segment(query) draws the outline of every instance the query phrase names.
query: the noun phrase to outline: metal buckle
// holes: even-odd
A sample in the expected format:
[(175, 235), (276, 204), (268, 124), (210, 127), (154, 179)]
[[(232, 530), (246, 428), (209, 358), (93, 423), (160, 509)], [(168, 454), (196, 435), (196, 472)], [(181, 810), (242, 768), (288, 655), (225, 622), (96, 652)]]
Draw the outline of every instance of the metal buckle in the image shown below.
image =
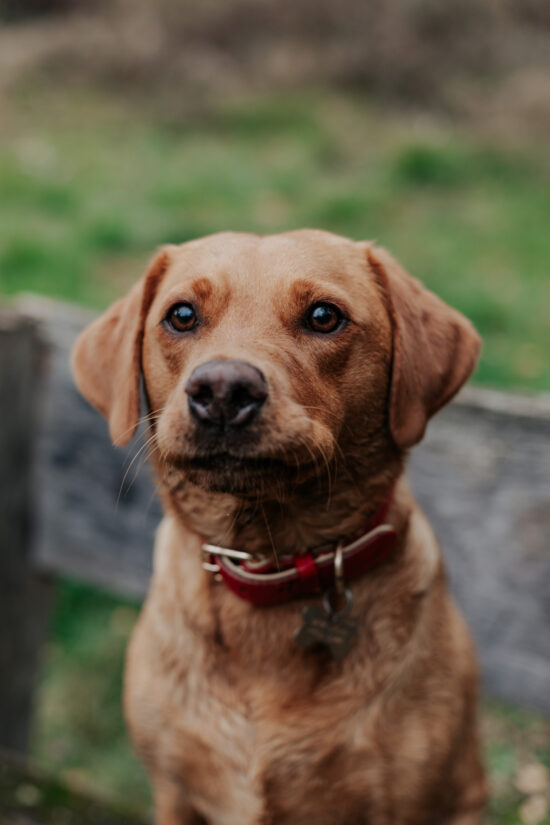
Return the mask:
[(244, 551), (240, 551), (229, 548), (226, 548), (210, 544), (203, 544), (201, 548), (202, 551), (205, 556), (202, 563), (203, 569), (209, 572), (215, 573), (219, 573), (219, 565), (209, 560), (210, 557), (215, 556), (225, 556), (234, 559), (246, 561), (252, 558), (251, 554)]
[(344, 542), (340, 540), (334, 553), (334, 585), (325, 592), (323, 598), (323, 604), (327, 614), (335, 615), (333, 614), (348, 612), (352, 603), (352, 598), (351, 593), (347, 587), (344, 576)]
[(341, 539), (338, 543), (334, 556), (334, 569), (335, 591), (338, 596), (342, 596), (346, 590), (344, 576), (343, 562), (344, 556), (344, 544)]
[(220, 568), (218, 564), (204, 560), (202, 562), (202, 566), (205, 571), (210, 572), (214, 574), (218, 574), (220, 572)]

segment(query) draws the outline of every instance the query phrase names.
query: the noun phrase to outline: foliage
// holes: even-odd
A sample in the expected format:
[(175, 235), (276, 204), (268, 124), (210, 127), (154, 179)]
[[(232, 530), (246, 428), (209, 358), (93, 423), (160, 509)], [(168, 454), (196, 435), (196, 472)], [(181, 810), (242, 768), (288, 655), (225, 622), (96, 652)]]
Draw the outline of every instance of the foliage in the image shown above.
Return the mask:
[(406, 106), (422, 105), (491, 120), (507, 112), (508, 122), (529, 120), (532, 127), (547, 134), (550, 113), (549, 80), (550, 11), (547, 0), (526, 0), (516, 3), (488, 0), (368, 0), (207, 0), (94, 0), (1, 0), (0, 20), (18, 21), (16, 25), (0, 25), (0, 43), (4, 84), (18, 84), (37, 74), (63, 86), (84, 80), (142, 99), (148, 95), (173, 115), (216, 95), (262, 89), (286, 90), (318, 83), (342, 90), (359, 89)]
[(128, 637), (138, 614), (136, 606), (86, 587), (67, 582), (59, 584), (57, 608), (44, 663), (42, 690), (34, 748), (36, 759), (70, 786), (84, 793), (93, 795), (119, 797), (126, 805), (148, 807), (149, 790), (143, 769), (130, 748), (121, 710), (123, 661)]
[[(338, 97), (313, 93), (220, 104), (208, 113), (179, 124), (158, 122), (130, 106), (113, 108), (110, 100), (90, 93), (88, 99), (66, 100), (58, 112), (59, 101), (30, 96), (0, 148), (0, 291), (36, 290), (102, 306), (120, 293), (141, 273), (154, 247), (166, 241), (179, 242), (224, 228), (268, 232), (303, 226), (323, 227), (358, 239), (372, 237), (392, 249), (410, 271), (472, 319), (484, 337), (485, 347), (477, 378), (481, 383), (539, 389), (550, 388), (550, 362), (545, 354), (550, 334), (550, 280), (547, 273), (550, 247), (547, 219), (550, 207), (550, 169), (546, 154), (535, 145), (513, 149), (465, 135), (443, 123), (412, 124), (407, 117), (388, 116), (356, 97)], [(24, 107), (33, 104), (33, 134), (29, 135)]]

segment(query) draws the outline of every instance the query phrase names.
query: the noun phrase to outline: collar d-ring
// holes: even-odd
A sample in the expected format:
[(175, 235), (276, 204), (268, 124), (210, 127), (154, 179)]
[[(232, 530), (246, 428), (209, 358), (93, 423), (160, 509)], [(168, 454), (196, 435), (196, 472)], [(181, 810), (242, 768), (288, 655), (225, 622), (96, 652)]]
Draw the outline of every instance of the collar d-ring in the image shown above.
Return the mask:
[(337, 595), (340, 596), (344, 595), (346, 589), (344, 576), (343, 555), (344, 542), (340, 539), (334, 554), (334, 570), (335, 590)]

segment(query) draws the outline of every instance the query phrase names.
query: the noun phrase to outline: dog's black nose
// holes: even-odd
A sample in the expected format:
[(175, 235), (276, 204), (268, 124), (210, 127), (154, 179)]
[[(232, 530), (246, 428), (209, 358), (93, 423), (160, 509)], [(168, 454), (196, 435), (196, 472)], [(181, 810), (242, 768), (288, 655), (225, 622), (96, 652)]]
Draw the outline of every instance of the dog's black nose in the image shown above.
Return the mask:
[(216, 359), (201, 365), (195, 369), (188, 380), (185, 388), (191, 413), (199, 421), (222, 430), (227, 427), (238, 428), (249, 424), (265, 401), (268, 394), (267, 385), (263, 374), (255, 367), (243, 361)]

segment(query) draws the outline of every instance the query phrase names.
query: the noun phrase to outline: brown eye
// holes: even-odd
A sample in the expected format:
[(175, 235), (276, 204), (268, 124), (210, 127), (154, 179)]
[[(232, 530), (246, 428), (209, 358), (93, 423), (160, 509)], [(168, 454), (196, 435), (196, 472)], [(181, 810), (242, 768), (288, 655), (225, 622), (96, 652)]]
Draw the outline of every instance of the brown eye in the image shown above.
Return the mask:
[(185, 302), (181, 302), (171, 307), (166, 316), (165, 321), (168, 327), (178, 332), (187, 332), (194, 328), (197, 323), (197, 315), (193, 306), (189, 303)]
[(340, 310), (334, 304), (318, 302), (312, 305), (308, 312), (306, 320), (307, 326), (315, 332), (325, 333), (329, 333), (333, 332), (340, 327), (344, 319)]

